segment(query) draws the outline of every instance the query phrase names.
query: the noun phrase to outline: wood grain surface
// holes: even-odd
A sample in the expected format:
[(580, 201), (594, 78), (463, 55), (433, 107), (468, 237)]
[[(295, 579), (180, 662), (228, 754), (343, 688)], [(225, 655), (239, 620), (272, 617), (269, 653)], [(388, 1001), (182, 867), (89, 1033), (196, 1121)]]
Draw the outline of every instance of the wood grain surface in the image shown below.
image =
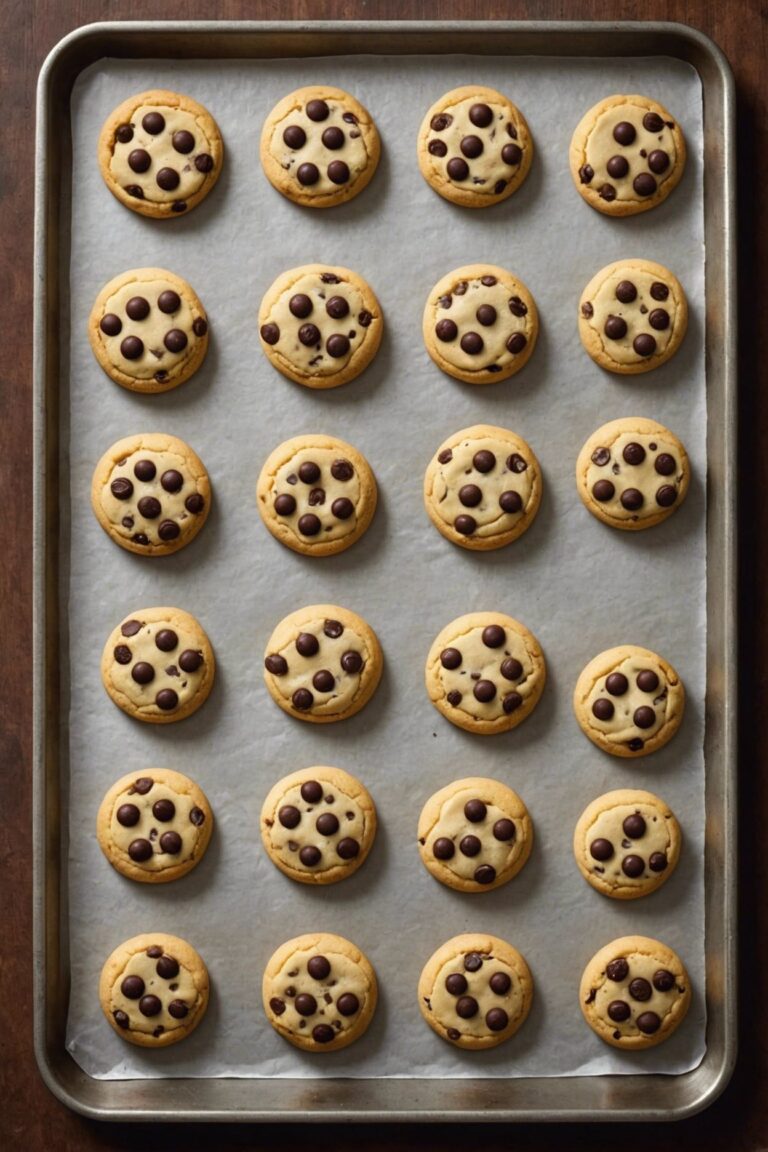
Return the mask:
[[(767, 645), (768, 536), (763, 496), (768, 484), (768, 329), (765, 303), (759, 295), (759, 268), (768, 268), (768, 213), (765, 189), (768, 182), (766, 8), (760, 0), (577, 0), (445, 0), (437, 5), (417, 0), (220, 0), (215, 4), (189, 0), (179, 7), (154, 0), (132, 0), (131, 4), (94, 0), (1, 0), (0, 5), (0, 315), (3, 336), (0, 363), (0, 522), (5, 551), (0, 573), (2, 658), (0, 662), (0, 770), (2, 774), (0, 840), (2, 919), (0, 963), (0, 1146), (7, 1150), (260, 1148), (294, 1147), (309, 1142), (313, 1150), (364, 1145), (371, 1151), (466, 1148), (470, 1142), (490, 1152), (501, 1148), (641, 1152), (759, 1152), (768, 1148), (768, 854), (762, 844), (762, 826), (768, 823), (768, 774), (759, 717), (768, 705), (768, 677), (761, 661)], [(69, 1113), (44, 1087), (34, 1063), (31, 1029), (31, 778), (32, 256), (34, 97), (37, 73), (48, 51), (68, 32), (93, 20), (191, 19), (529, 19), (678, 20), (702, 30), (719, 44), (733, 65), (738, 90), (741, 434), (740, 441), (741, 620), (741, 778), (740, 865), (741, 869), (740, 1056), (735, 1077), (721, 1098), (704, 1115), (673, 1125), (629, 1125), (477, 1127), (346, 1127), (163, 1126), (98, 1124)]]

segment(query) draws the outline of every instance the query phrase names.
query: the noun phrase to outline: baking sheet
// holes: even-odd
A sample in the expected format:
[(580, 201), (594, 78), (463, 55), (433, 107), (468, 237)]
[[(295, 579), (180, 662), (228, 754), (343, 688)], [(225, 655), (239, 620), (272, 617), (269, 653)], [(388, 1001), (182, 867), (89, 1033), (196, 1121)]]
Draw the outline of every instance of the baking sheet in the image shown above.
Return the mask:
[[(687, 1071), (704, 1055), (704, 955), (705, 431), (701, 87), (694, 69), (673, 59), (535, 60), (444, 56), (235, 62), (104, 61), (79, 76), (72, 103), (75, 186), (70, 285), (69, 434), (62, 443), (71, 512), (62, 537), (64, 602), (69, 604), (69, 716), (63, 716), (63, 746), (69, 748), (69, 902), (71, 993), (66, 1046), (85, 1072), (100, 1079), (163, 1076), (349, 1076), (490, 1077)], [(98, 174), (94, 147), (104, 115), (128, 94), (159, 85), (187, 91), (211, 109), (225, 136), (226, 165), (216, 191), (188, 217), (160, 224), (128, 212), (109, 195)], [(314, 260), (352, 266), (370, 281), (383, 306), (388, 328), (377, 360), (359, 380), (333, 392), (313, 393), (273, 372), (260, 350), (255, 316), (261, 296), (279, 271)], [(85, 337), (86, 316), (101, 285), (122, 270), (166, 266), (192, 282), (208, 311), (213, 336), (205, 365), (189, 383), (166, 395), (146, 398), (115, 387), (98, 368)], [(428, 523), (420, 495), (424, 469), (435, 447), (453, 430), (484, 420), (510, 427), (528, 439), (543, 466), (545, 493), (537, 521), (520, 541), (496, 553), (474, 556), (446, 543)], [(190, 442), (208, 467), (216, 499), (199, 540), (175, 556), (151, 562), (110, 545), (89, 509), (90, 476), (98, 456), (118, 437), (141, 431), (169, 431)], [(380, 482), (380, 504), (372, 528), (351, 551), (330, 560), (307, 560), (284, 549), (266, 532), (255, 509), (254, 484), (263, 459), (278, 442), (303, 430), (336, 433), (365, 452)], [(440, 627), (463, 612), (497, 608), (524, 621), (541, 639), (550, 678), (537, 712), (514, 733), (481, 740), (446, 724), (430, 705), (422, 682), (425, 654)], [(299, 209), (269, 187), (257, 157), (262, 119), (281, 95), (298, 85), (326, 82), (352, 90), (375, 115), (385, 150), (372, 185), (353, 203), (325, 213)], [(584, 109), (612, 91), (647, 91), (682, 121), (690, 149), (682, 185), (662, 209), (623, 222), (600, 217), (579, 200), (566, 167), (570, 134)], [(483, 212), (466, 212), (437, 198), (418, 175), (414, 141), (424, 111), (439, 94), (472, 78), (508, 92), (526, 114), (538, 149), (528, 181), (509, 202)], [(295, 607), (323, 600), (356, 609), (377, 629), (387, 663), (381, 686), (364, 712), (343, 724), (320, 727), (291, 721), (270, 701), (261, 676), (263, 649), (276, 622)], [(377, 970), (382, 995), (374, 1023), (354, 1048), (315, 1059), (286, 1045), (265, 1022), (260, 995), (262, 968), (276, 946), (292, 935), (316, 929), (340, 932), (364, 948)], [(261, 801), (279, 775), (316, 763), (335, 763), (362, 777), (377, 802), (381, 827), (369, 861), (353, 879), (324, 890), (291, 884), (265, 857), (257, 828)], [(484, 260), (508, 266), (535, 295), (543, 327), (534, 357), (518, 378), (479, 389), (444, 377), (428, 358), (420, 334), (425, 295), (440, 276), (461, 264)], [(218, 654), (217, 682), (206, 706), (191, 719), (161, 729), (135, 723), (112, 706), (99, 680), (99, 655), (110, 629), (129, 612), (156, 604), (176, 604), (200, 618)], [(519, 791), (535, 820), (536, 841), (531, 859), (515, 881), (492, 893), (466, 897), (437, 884), (418, 862), (414, 824), (425, 798), (451, 780), (469, 774), (497, 776)], [(492, 1052), (460, 1053), (431, 1033), (417, 1010), (415, 986), (424, 961), (449, 934), (488, 930), (513, 942), (526, 956), (537, 984), (532, 1014), (516, 1038)], [(205, 860), (188, 878), (168, 886), (137, 886), (112, 871), (93, 834), (98, 803), (118, 774), (171, 766), (198, 780), (214, 806), (218, 826)], [(659, 419), (684, 439), (695, 473), (687, 501), (671, 520), (646, 534), (623, 534), (604, 528), (581, 507), (572, 477), (577, 452), (591, 431), (607, 419), (637, 414)], [(602, 373), (583, 352), (576, 331), (576, 303), (595, 270), (622, 256), (643, 256), (667, 264), (681, 279), (692, 307), (688, 337), (673, 361), (646, 377), (622, 378)], [(123, 938), (156, 929), (184, 936), (203, 954), (214, 984), (206, 1022), (176, 1048), (148, 1053), (122, 1043), (103, 1020), (95, 989), (103, 960)], [(629, 932), (656, 936), (680, 951), (692, 978), (695, 998), (686, 1024), (668, 1043), (643, 1055), (614, 1052), (592, 1035), (581, 1017), (576, 993), (583, 966), (598, 946)], [(688, 710), (679, 735), (653, 758), (626, 763), (603, 755), (579, 733), (569, 700), (579, 669), (599, 650), (625, 641), (654, 648), (674, 662), (688, 687)], [(583, 883), (571, 855), (572, 828), (586, 803), (610, 787), (647, 787), (667, 799), (683, 824), (685, 846), (676, 873), (658, 894), (630, 904), (606, 900)]]

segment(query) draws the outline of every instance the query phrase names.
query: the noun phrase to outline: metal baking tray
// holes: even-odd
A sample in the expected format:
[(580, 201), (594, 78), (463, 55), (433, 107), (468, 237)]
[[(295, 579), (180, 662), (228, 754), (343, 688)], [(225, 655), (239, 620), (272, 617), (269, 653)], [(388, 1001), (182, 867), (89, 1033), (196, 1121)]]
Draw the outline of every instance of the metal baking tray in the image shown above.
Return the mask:
[[(736, 364), (735, 93), (730, 67), (718, 48), (698, 31), (673, 23), (500, 22), (126, 23), (93, 24), (73, 32), (53, 49), (40, 73), (37, 108), (34, 363), (35, 526), (34, 915), (35, 1048), (40, 1071), (51, 1092), (76, 1111), (97, 1119), (177, 1121), (610, 1121), (679, 1119), (705, 1109), (727, 1085), (736, 1059), (736, 603)], [(269, 59), (331, 56), (457, 54), (521, 57), (674, 57), (696, 69), (703, 89), (706, 275), (707, 478), (708, 630), (707, 634), (705, 887), (707, 1048), (700, 1066), (685, 1074), (453, 1080), (365, 1079), (327, 1081), (256, 1079), (95, 1080), (84, 1073), (65, 1050), (69, 940), (66, 866), (67, 766), (62, 751), (62, 716), (66, 710), (59, 667), (67, 652), (66, 613), (60, 599), (63, 557), (59, 553), (60, 480), (59, 432), (68, 415), (59, 399), (60, 373), (66, 371), (71, 167), (70, 94), (80, 72), (101, 58)]]

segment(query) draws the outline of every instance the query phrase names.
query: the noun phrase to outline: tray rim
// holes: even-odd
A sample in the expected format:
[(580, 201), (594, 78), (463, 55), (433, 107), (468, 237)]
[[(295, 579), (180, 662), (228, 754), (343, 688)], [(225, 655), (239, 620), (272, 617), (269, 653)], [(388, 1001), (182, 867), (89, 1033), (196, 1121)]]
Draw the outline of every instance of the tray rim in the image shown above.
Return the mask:
[[(456, 1083), (502, 1088), (508, 1084), (594, 1084), (613, 1086), (620, 1099), (622, 1086), (634, 1080), (648, 1086), (705, 1077), (692, 1099), (664, 1107), (618, 1107), (597, 1100), (592, 1106), (531, 1107), (437, 1108), (416, 1103), (384, 1110), (379, 1107), (286, 1108), (260, 1107), (196, 1107), (194, 1101), (157, 1108), (91, 1102), (66, 1081), (72, 1079), (98, 1086), (105, 1097), (114, 1086), (168, 1085), (168, 1080), (99, 1081), (86, 1075), (64, 1049), (50, 1051), (47, 991), (51, 921), (56, 920), (56, 942), (62, 929), (60, 883), (52, 893), (48, 875), (52, 845), (60, 849), (50, 818), (46, 723), (57, 725), (58, 714), (48, 715), (48, 624), (51, 598), (58, 599), (58, 585), (48, 566), (49, 421), (46, 404), (49, 376), (50, 262), (61, 268), (50, 252), (48, 227), (50, 150), (54, 145), (47, 130), (52, 97), (63, 72), (71, 86), (79, 73), (105, 55), (99, 44), (131, 48), (141, 35), (153, 34), (160, 49), (174, 38), (200, 43), (210, 37), (243, 38), (342, 36), (345, 41), (315, 55), (360, 55), (361, 49), (349, 45), (349, 37), (435, 37), (434, 52), (445, 37), (489, 33), (524, 36), (596, 36), (605, 40), (603, 52), (570, 52), (572, 56), (674, 55), (695, 67), (706, 97), (707, 86), (694, 56), (706, 60), (719, 83), (723, 125), (722, 198), (722, 277), (729, 289), (721, 303), (724, 435), (726, 448), (734, 448), (737, 430), (736, 353), (735, 84), (730, 65), (720, 48), (705, 34), (682, 23), (663, 21), (506, 21), (359, 20), (205, 21), (106, 21), (87, 24), (67, 34), (50, 50), (38, 78), (35, 162), (33, 377), (33, 660), (33, 923), (34, 1049), (38, 1069), (49, 1090), (69, 1108), (92, 1119), (129, 1121), (404, 1122), (658, 1121), (683, 1119), (704, 1110), (722, 1093), (731, 1078), (737, 1055), (736, 1006), (736, 861), (725, 851), (720, 872), (706, 878), (705, 897), (709, 922), (708, 888), (715, 884), (723, 907), (722, 957), (716, 980), (722, 1003), (712, 1008), (709, 962), (706, 979), (708, 1033), (713, 1012), (722, 1013), (723, 1051), (713, 1062), (710, 1045), (697, 1068), (675, 1077), (658, 1075), (464, 1080)], [(718, 835), (726, 846), (735, 841), (737, 801), (737, 710), (734, 674), (737, 664), (736, 452), (725, 451), (721, 490), (729, 493), (729, 505), (712, 509), (711, 477), (708, 469), (707, 543), (710, 548), (711, 516), (721, 521), (723, 636), (722, 733), (717, 746), (723, 758), (723, 788)], [(221, 1080), (211, 1077), (169, 1081), (173, 1085), (294, 1085), (298, 1080)], [(311, 1083), (340, 1085), (424, 1085), (427, 1096), (434, 1080), (390, 1080), (373, 1077), (362, 1080), (338, 1079)], [(626, 41), (647, 44), (647, 37), (675, 41), (683, 51), (631, 51)], [(561, 56), (569, 53), (539, 49), (508, 54)], [(163, 58), (164, 52), (120, 52), (116, 55)], [(467, 54), (505, 54), (497, 45), (487, 51), (466, 48)], [(710, 579), (707, 594), (707, 620), (714, 603)], [(710, 346), (707, 340), (707, 381), (710, 376)], [(207, 50), (199, 58), (221, 55)], [(86, 61), (74, 59), (85, 50)]]

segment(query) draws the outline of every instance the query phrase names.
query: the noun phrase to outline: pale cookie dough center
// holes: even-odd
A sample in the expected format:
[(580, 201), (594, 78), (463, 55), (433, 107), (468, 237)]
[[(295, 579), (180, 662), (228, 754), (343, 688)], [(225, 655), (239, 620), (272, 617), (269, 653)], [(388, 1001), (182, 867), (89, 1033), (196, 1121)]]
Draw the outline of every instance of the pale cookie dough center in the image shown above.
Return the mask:
[[(640, 953), (631, 953), (625, 957), (629, 967), (628, 975), (620, 981), (611, 980), (605, 975), (596, 991), (592, 1011), (607, 1027), (613, 1030), (615, 1037), (631, 1037), (644, 1035), (637, 1023), (637, 1017), (645, 1013), (655, 1013), (662, 1025), (686, 986), (678, 977), (669, 991), (659, 991), (653, 984), (653, 976), (661, 970), (670, 971), (655, 957)], [(608, 1011), (610, 1003), (621, 1000), (630, 1008), (630, 1014), (625, 1021), (614, 1021)], [(632, 995), (631, 983), (639, 979), (644, 982), (642, 993), (651, 992), (649, 997), (641, 1000)]]
[[(614, 271), (605, 279), (589, 302), (593, 310), (592, 316), (586, 317), (582, 306), (582, 315), (599, 338), (603, 354), (614, 362), (623, 365), (633, 365), (646, 358), (633, 347), (634, 339), (650, 337), (655, 341), (654, 356), (661, 356), (666, 352), (677, 328), (677, 308), (674, 291), (667, 282), (652, 273), (634, 266), (629, 266)], [(617, 286), (623, 282), (631, 283), (636, 288), (636, 298), (624, 304), (617, 296)], [(668, 296), (661, 300), (654, 299), (653, 288), (657, 284), (663, 284), (668, 290)], [(615, 337), (610, 336), (605, 328), (613, 329), (624, 333)], [(615, 324), (616, 317), (625, 324), (626, 331)], [(663, 328), (653, 324), (667, 324)]]
[[(365, 1010), (371, 990), (368, 979), (358, 964), (347, 956), (338, 952), (322, 950), (322, 945), (319, 949), (296, 951), (284, 962), (280, 970), (272, 979), (268, 997), (271, 1011), (279, 1018), (281, 1026), (300, 1038), (310, 1039), (316, 1025), (329, 1025), (337, 1036), (357, 1026)], [(322, 955), (330, 963), (330, 970), (324, 978), (316, 979), (308, 971), (309, 961)], [(347, 1015), (339, 1009), (339, 1001), (346, 995), (356, 997), (358, 1005), (356, 1010)], [(308, 995), (315, 1001), (315, 1009), (304, 1014), (296, 1009), (298, 997)], [(313, 1004), (298, 1000), (299, 1008), (311, 1009)], [(347, 1002), (342, 1000), (342, 1008), (347, 1007)]]
[[(312, 121), (303, 107), (298, 106), (292, 109), (274, 125), (269, 144), (270, 154), (283, 170), (296, 178), (296, 190), (308, 197), (337, 195), (343, 188), (353, 186), (370, 161), (364, 133), (354, 113), (347, 111), (342, 103), (332, 97), (325, 97), (324, 102), (329, 110), (328, 118), (318, 122)], [(346, 163), (350, 179), (335, 183), (328, 175), (329, 166), (336, 161)], [(299, 166), (312, 163), (318, 171), (318, 179), (313, 184), (303, 184), (297, 175)], [(305, 142), (298, 148), (289, 147), (284, 138), (284, 132), (290, 128), (299, 128), (305, 134)], [(329, 128), (334, 130), (326, 137), (336, 146), (342, 133), (341, 147), (327, 147), (322, 138)]]
[[(309, 803), (303, 799), (299, 783), (284, 794), (275, 808), (274, 818), (269, 820), (269, 839), (271, 845), (282, 862), (293, 869), (304, 869), (320, 874), (334, 868), (347, 865), (351, 862), (342, 858), (337, 851), (341, 839), (353, 838), (362, 849), (367, 830), (367, 817), (357, 801), (344, 793), (333, 783), (320, 781), (324, 795), (317, 803)], [(304, 864), (299, 855), (302, 848), (307, 846), (316, 847), (322, 853), (318, 863), (310, 867)], [(280, 811), (285, 807), (295, 808), (301, 815), (300, 821), (292, 827), (285, 827), (280, 819)], [(320, 832), (316, 823), (328, 814), (336, 818), (338, 826), (335, 832)]]
[[(513, 362), (530, 340), (533, 326), (527, 305), (514, 289), (493, 277), (487, 277), (494, 280), (493, 284), (484, 284), (481, 277), (457, 282), (450, 291), (432, 299), (433, 331), (436, 349), (440, 356), (464, 372), (487, 372), (497, 366), (500, 371)], [(495, 317), (490, 324), (484, 324), (478, 316), (485, 316), (485, 310), (489, 307), (495, 311)], [(462, 338), (471, 349), (476, 347), (478, 351), (466, 351), (462, 344)], [(451, 339), (441, 339), (440, 332), (450, 335)], [(450, 325), (450, 321), (456, 327), (456, 335)]]
[[(491, 1030), (486, 1021), (487, 1014), (494, 1009), (501, 1009), (506, 1013), (509, 1023), (518, 1020), (524, 1009), (523, 991), (516, 971), (502, 958), (482, 956), (482, 966), (475, 972), (468, 971), (465, 966), (465, 955), (463, 954), (446, 962), (439, 970), (428, 1003), (433, 1014), (442, 1026), (449, 1031), (454, 1030), (464, 1036), (487, 1039), (505, 1029)], [(447, 991), (446, 979), (455, 974), (460, 974), (466, 981), (468, 987), (457, 995)], [(478, 1007), (474, 1015), (462, 1018), (457, 1011), (457, 1005), (463, 997), (472, 997)], [(490, 981), (496, 973), (504, 974), (510, 981), (508, 990), (502, 994), (494, 993)]]
[[(132, 956), (112, 987), (110, 995), (110, 1012), (123, 1011), (128, 1017), (130, 1030), (153, 1035), (160, 1028), (158, 1035), (189, 1026), (197, 1006), (198, 994), (191, 972), (179, 963), (179, 972), (168, 980), (157, 974), (157, 964), (160, 957), (152, 958), (143, 951)], [(139, 998), (130, 998), (123, 993), (121, 986), (126, 977), (139, 977), (146, 987)], [(162, 1003), (161, 1011), (148, 1017), (140, 1010), (143, 996), (154, 996)], [(174, 1001), (184, 1002), (188, 1010), (187, 1015), (177, 1019), (167, 1010)]]
[[(305, 621), (301, 626), (301, 634), (313, 634), (319, 642), (319, 650), (312, 656), (301, 656), (296, 647), (295, 638), (278, 650), (278, 654), (284, 658), (288, 666), (287, 674), (273, 677), (275, 685), (284, 699), (290, 701), (298, 689), (307, 689), (314, 696), (311, 711), (314, 715), (332, 715), (346, 711), (351, 706), (358, 694), (364, 668), (373, 657), (363, 639), (347, 624), (339, 637), (329, 637), (324, 633), (324, 620)], [(352, 652), (357, 653), (364, 662), (359, 671), (351, 673), (344, 669), (341, 662), (344, 655)], [(321, 690), (313, 682), (316, 675), (323, 671), (329, 671), (335, 681), (329, 692)]]
[[(128, 636), (119, 632), (113, 650), (109, 676), (114, 689), (128, 699), (135, 710), (139, 712), (163, 713), (155, 701), (159, 692), (168, 688), (177, 694), (178, 700), (176, 707), (167, 710), (169, 715), (186, 705), (198, 692), (206, 672), (204, 658), (194, 672), (184, 671), (179, 664), (180, 656), (187, 651), (202, 653), (198, 635), (191, 634), (175, 619), (142, 622), (139, 632)], [(173, 631), (178, 638), (178, 644), (170, 651), (162, 651), (156, 643), (157, 634), (163, 630)], [(153, 678), (144, 684), (138, 682), (132, 673), (135, 669), (141, 675), (143, 670), (136, 667), (140, 665), (150, 664), (154, 672)], [(127, 648), (130, 660), (122, 664), (115, 651)], [(120, 651), (119, 656), (123, 659), (126, 654)]]
[[(427, 139), (427, 150), (434, 172), (455, 186), (480, 195), (498, 195), (516, 175), (522, 163), (522, 154), (525, 144), (518, 119), (512, 115), (509, 108), (493, 103), (488, 103), (480, 97), (467, 99), (447, 107), (432, 117)], [(479, 127), (470, 120), (470, 108), (482, 103), (491, 109), (492, 119), (488, 125)], [(448, 170), (448, 163), (453, 158), (460, 158), (466, 162), (469, 172), (465, 179), (454, 179)], [(474, 140), (480, 141), (483, 150), (477, 155), (467, 155), (460, 145), (469, 137), (474, 139), (469, 151), (475, 152), (477, 148)], [(508, 156), (514, 155), (516, 163), (507, 163), (502, 156), (503, 148), (511, 146)], [(445, 145), (447, 150), (443, 156), (434, 153), (435, 141)], [(434, 124), (451, 118), (443, 130), (436, 130)]]
[[(428, 854), (434, 857), (434, 842), (439, 838), (445, 837), (453, 842), (456, 850), (451, 860), (438, 860), (439, 864), (464, 880), (472, 880), (479, 865), (489, 865), (494, 868), (497, 876), (511, 868), (522, 853), (524, 846), (521, 821), (478, 794), (477, 790), (466, 789), (457, 793), (442, 805), (437, 821), (427, 838), (425, 847)], [(464, 812), (465, 803), (473, 799), (482, 799), (486, 807), (486, 815), (482, 821), (470, 822)], [(512, 839), (504, 841), (494, 838), (493, 827), (498, 820), (509, 820), (514, 824), (515, 834)], [(465, 855), (460, 846), (462, 839), (468, 835), (480, 839), (481, 851), (474, 855)]]
[[(647, 742), (659, 732), (667, 721), (669, 705), (669, 686), (663, 669), (657, 661), (648, 657), (633, 655), (625, 659), (608, 673), (597, 680), (590, 690), (585, 705), (589, 725), (611, 744), (628, 744), (635, 740)], [(606, 686), (611, 677), (618, 674), (627, 680), (627, 690), (619, 694), (612, 694)], [(653, 689), (644, 692), (637, 683), (638, 675), (654, 673), (658, 682)], [(602, 718), (595, 714), (594, 706), (597, 702), (599, 711), (609, 712), (609, 704), (613, 709), (612, 715)]]
[[(438, 655), (438, 675), (448, 704), (478, 720), (493, 721), (505, 715), (503, 703), (505, 696), (514, 692), (525, 701), (535, 689), (539, 671), (534, 667), (523, 638), (509, 628), (505, 629), (505, 641), (500, 647), (490, 648), (482, 641), (483, 627), (477, 627), (457, 637), (452, 638), (446, 647), (456, 648), (462, 655), (462, 663), (455, 669), (445, 669)], [(508, 679), (501, 674), (501, 664), (510, 657), (522, 665), (522, 677)], [(481, 701), (474, 695), (474, 687), (480, 680), (495, 685), (496, 693), (490, 701)], [(453, 693), (460, 698), (453, 704)]]
[[(637, 521), (658, 515), (675, 504), (685, 475), (678, 444), (660, 433), (638, 433), (631, 430), (622, 433), (612, 441), (594, 449), (586, 475), (587, 492), (598, 502), (605, 513), (618, 520)], [(639, 463), (630, 462), (642, 455), (636, 449), (638, 444), (645, 454)], [(603, 497), (610, 491), (605, 484), (607, 480), (614, 491), (607, 500)], [(628, 508), (622, 502), (622, 497), (630, 489), (630, 495), (624, 497), (632, 506)], [(642, 502), (639, 506), (634, 491), (641, 494)], [(624, 456), (625, 449), (630, 459)]]
[[(612, 807), (601, 813), (585, 831), (582, 847), (583, 858), (588, 868), (605, 882), (615, 888), (643, 888), (650, 879), (658, 879), (659, 873), (666, 870), (666, 866), (656, 869), (650, 868), (651, 857), (655, 854), (661, 854), (667, 862), (671, 843), (667, 822), (656, 807), (643, 802), (636, 804), (624, 804)], [(597, 840), (607, 840), (613, 847), (613, 855), (607, 859), (598, 859), (591, 853), (591, 845)], [(625, 820), (641, 816), (645, 823), (645, 831), (638, 836), (629, 836), (623, 827)], [(628, 855), (640, 859), (644, 865), (637, 875), (632, 869), (626, 872), (622, 866)]]
[[(533, 489), (533, 477), (529, 459), (520, 454), (517, 444), (492, 438), (463, 441), (451, 450), (452, 458), (442, 463), (439, 456), (432, 492), (434, 510), (447, 525), (453, 526), (458, 516), (469, 515), (475, 520), (477, 527), (473, 535), (483, 538), (492, 537), (510, 531), (528, 509)], [(479, 452), (491, 453), (496, 461), (490, 471), (480, 472), (472, 462)], [(505, 512), (499, 502), (502, 495), (512, 492), (520, 497), (520, 509), (514, 512)], [(467, 488), (479, 489), (481, 496), (480, 503), (473, 503), (478, 493)]]
[[(99, 498), (104, 513), (117, 535), (130, 541), (138, 534), (143, 534), (150, 545), (161, 546), (167, 542), (159, 534), (160, 526), (172, 520), (183, 533), (196, 519), (198, 514), (190, 513), (186, 506), (186, 500), (198, 491), (197, 484), (190, 478), (187, 460), (177, 453), (148, 450), (140, 447), (128, 456), (114, 463)], [(157, 469), (152, 481), (140, 481), (135, 472), (136, 463), (149, 459)], [(183, 484), (177, 492), (168, 492), (160, 482), (166, 472), (178, 472), (183, 478)], [(118, 499), (113, 492), (126, 492), (129, 483), (132, 489), (128, 497)], [(154, 503), (142, 503), (148, 499), (159, 504), (159, 512)], [(143, 514), (142, 509), (153, 513), (149, 517)]]
[[(587, 138), (585, 146), (586, 163), (592, 168), (595, 174), (588, 186), (599, 192), (601, 185), (610, 184), (616, 190), (615, 200), (635, 202), (649, 197), (641, 197), (633, 187), (633, 182), (640, 173), (650, 174), (660, 188), (675, 171), (678, 158), (675, 135), (664, 120), (661, 131), (649, 132), (642, 123), (649, 110), (636, 105), (624, 104), (607, 110), (600, 115)], [(622, 122), (632, 124), (636, 133), (633, 143), (623, 146), (613, 136), (614, 129)], [(663, 171), (651, 171), (648, 158), (659, 151), (666, 154), (669, 163)], [(613, 175), (608, 169), (608, 163), (615, 157), (622, 157), (628, 164), (627, 172), (623, 176)]]
[[(142, 795), (133, 785), (114, 800), (110, 823), (111, 840), (126, 860), (132, 860), (128, 851), (131, 844), (138, 839), (146, 840), (152, 847), (152, 854), (148, 859), (139, 861), (146, 871), (159, 872), (185, 862), (194, 856), (202, 829), (189, 818), (195, 805), (191, 796), (178, 793), (160, 781), (153, 781), (151, 789)], [(153, 807), (160, 801), (173, 804), (176, 813), (169, 819), (159, 820), (153, 813)], [(139, 819), (126, 827), (118, 818), (118, 812), (127, 805), (138, 811)], [(164, 833), (174, 833), (179, 839), (178, 849), (176, 842), (170, 845), (175, 851), (171, 851), (163, 843)]]
[[(212, 144), (205, 130), (203, 120), (184, 110), (160, 106), (143, 106), (135, 110), (130, 120), (133, 131), (132, 139), (124, 144), (116, 139), (109, 167), (114, 180), (124, 189), (135, 187), (142, 189), (144, 201), (166, 204), (191, 198), (200, 188), (210, 170), (200, 171), (196, 166), (196, 158), (203, 156), (211, 157)], [(192, 135), (194, 142), (192, 150), (183, 154), (174, 148), (172, 140), (176, 132), (186, 132)], [(165, 119), (165, 126), (159, 134), (151, 134), (142, 125), (145, 115), (158, 113)], [(179, 177), (178, 184), (172, 188), (162, 188), (156, 178), (165, 170), (171, 170)], [(134, 153), (147, 153), (151, 161), (145, 171), (137, 171), (128, 160), (132, 155), (142, 164), (147, 161), (136, 157)]]
[[(271, 478), (266, 499), (277, 521), (288, 528), (297, 542), (307, 545), (343, 539), (357, 529), (361, 490), (358, 469), (344, 458), (342, 450), (310, 447), (298, 450)], [(302, 533), (299, 524), (301, 517), (308, 514), (317, 517), (321, 524), (321, 531), (313, 535)], [(348, 464), (355, 470), (348, 480), (338, 480), (333, 476), (332, 467), (337, 462)], [(315, 463), (320, 469), (320, 477), (310, 482), (305, 482), (301, 477), (301, 465)], [(296, 503), (295, 509), (287, 515), (275, 508), (275, 500), (281, 496), (291, 496)], [(333, 511), (336, 500), (348, 500), (353, 507), (350, 515), (346, 506), (337, 508), (342, 514), (341, 518)]]
[[(106, 300), (102, 315), (113, 314), (121, 320), (122, 328), (116, 336), (107, 336), (99, 326), (99, 337), (113, 366), (125, 375), (144, 380), (153, 378), (158, 371), (169, 374), (187, 361), (196, 351), (199, 339), (193, 331), (194, 316), (189, 301), (170, 282), (161, 280), (144, 281), (133, 280), (122, 285)], [(149, 305), (149, 312), (144, 320), (132, 320), (125, 309), (129, 301), (137, 297), (143, 298)], [(171, 291), (180, 298), (180, 307), (170, 314), (162, 311), (157, 304), (161, 293)], [(123, 342), (130, 337), (137, 337), (143, 343), (143, 350), (137, 358), (127, 358), (122, 351)], [(171, 351), (164, 342), (171, 331), (182, 331), (188, 340), (180, 352)], [(174, 337), (170, 337), (169, 342), (174, 343)]]
[[(363, 343), (372, 317), (359, 290), (348, 281), (338, 280), (331, 274), (306, 273), (284, 291), (273, 305), (262, 327), (262, 336), (267, 325), (278, 327), (279, 337), (274, 343), (267, 341), (275, 353), (285, 359), (294, 370), (308, 377), (323, 377), (338, 374), (343, 370)], [(312, 307), (306, 314), (298, 317), (291, 312), (290, 301), (298, 295), (309, 297)], [(335, 318), (327, 312), (327, 304), (335, 298), (340, 298), (348, 304), (348, 312), (343, 317)], [(330, 349), (335, 349), (340, 338), (342, 342), (336, 350), (347, 349), (340, 355), (332, 355)]]

